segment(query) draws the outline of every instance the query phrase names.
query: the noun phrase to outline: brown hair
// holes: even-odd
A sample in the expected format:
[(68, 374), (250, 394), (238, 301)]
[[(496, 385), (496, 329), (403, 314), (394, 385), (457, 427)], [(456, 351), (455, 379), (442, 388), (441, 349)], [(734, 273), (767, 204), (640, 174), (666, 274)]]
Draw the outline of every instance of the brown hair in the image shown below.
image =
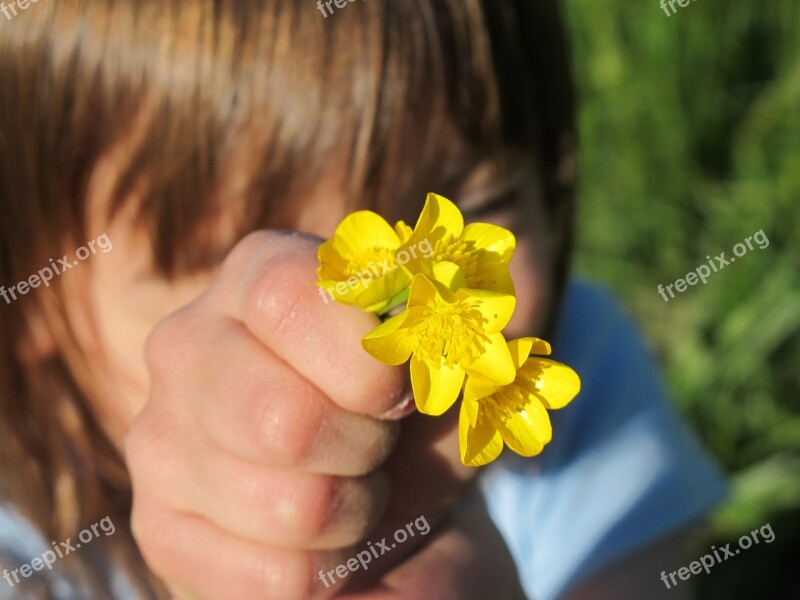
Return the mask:
[[(98, 162), (125, 147), (110, 201), (110, 217), (136, 189), (140, 222), (151, 230), (157, 271), (168, 277), (216, 264), (233, 240), (262, 227), (291, 227), (296, 199), (333, 171), (344, 181), (350, 206), (418, 205), (429, 190), (456, 197), (464, 180), (479, 164), (492, 163), (499, 172), (535, 172), (544, 188), (556, 297), (563, 285), (571, 243), (573, 200), (574, 102), (564, 37), (555, 0), (373, 0), (351, 4), (324, 18), (311, 0), (75, 0), (38, 3), (11, 21), (0, 23), (0, 285), (20, 281), (90, 237), (85, 230), (87, 190)], [(122, 458), (103, 435), (85, 400), (89, 382), (83, 381), (62, 302), (63, 291), (57, 281), (10, 305), (0, 302), (0, 482), (5, 492), (47, 535), (65, 536), (114, 507), (125, 516), (131, 499)], [(22, 351), (40, 323), (57, 342), (53, 352)], [(220, 241), (209, 226), (222, 214), (234, 216), (232, 240)]]

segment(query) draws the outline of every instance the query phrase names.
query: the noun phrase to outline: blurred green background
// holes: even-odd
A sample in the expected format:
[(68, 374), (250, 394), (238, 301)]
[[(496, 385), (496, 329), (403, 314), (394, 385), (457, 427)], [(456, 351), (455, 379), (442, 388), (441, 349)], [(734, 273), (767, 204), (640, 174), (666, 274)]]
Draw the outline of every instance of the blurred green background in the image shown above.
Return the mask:
[[(695, 542), (695, 557), (706, 553), (711, 544), (723, 545), (768, 522), (776, 535), (773, 544), (761, 544), (714, 569), (711, 574), (693, 578), (701, 600), (740, 598), (800, 598), (795, 562), (800, 553), (800, 238), (795, 231), (800, 227), (800, 2), (796, 0), (697, 0), (668, 18), (657, 1), (565, 0), (565, 9), (572, 32), (581, 103), (581, 136), (578, 271), (617, 290), (646, 333), (663, 366), (676, 403), (701, 440), (731, 476), (734, 494)], [(656, 286), (671, 283), (724, 250), (730, 259), (733, 246), (761, 229), (771, 242), (764, 251), (757, 247), (721, 271), (665, 304)]]

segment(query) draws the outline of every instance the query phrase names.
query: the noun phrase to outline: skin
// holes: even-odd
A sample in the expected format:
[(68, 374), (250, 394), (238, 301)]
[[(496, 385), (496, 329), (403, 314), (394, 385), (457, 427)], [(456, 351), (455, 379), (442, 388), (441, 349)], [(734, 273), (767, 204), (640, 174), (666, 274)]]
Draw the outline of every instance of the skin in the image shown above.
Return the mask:
[[(408, 413), (409, 397), (405, 369), (382, 365), (364, 353), (358, 340), (379, 321), (355, 308), (321, 301), (315, 286), (318, 242), (328, 237), (345, 214), (344, 201), (333, 182), (301, 200), (305, 206), (294, 227), (306, 236), (259, 231), (234, 244), (224, 263), (209, 272), (168, 282), (155, 276), (147, 233), (133, 228), (134, 197), (111, 223), (98, 221), (118, 170), (111, 159), (100, 162), (90, 186), (88, 231), (107, 232), (115, 247), (65, 280), (68, 315), (85, 357), (82, 366), (92, 408), (112, 441), (123, 449), (133, 482), (132, 530), (145, 559), (177, 598), (324, 598), (336, 594), (353, 599), (438, 598), (524, 598), (514, 564), (506, 547), (470, 485), (477, 472), (462, 466), (458, 458), (457, 411), (435, 420)], [(541, 324), (548, 274), (541, 270), (542, 252), (533, 242), (539, 231), (516, 230), (518, 248), (511, 266), (518, 293), (518, 307), (507, 331), (510, 338), (528, 334)], [(373, 563), (366, 579), (360, 572), (328, 589), (318, 580), (319, 569), (328, 571), (365, 549), (365, 539), (378, 540), (423, 514), (433, 527), (430, 536), (417, 536)], [(492, 201), (465, 194), (464, 211), (500, 225), (541, 222), (534, 213), (515, 220), (511, 208), (484, 210)], [(620, 597), (630, 588), (611, 571), (608, 596), (576, 595), (572, 599)], [(386, 218), (410, 218), (421, 206)], [(470, 184), (480, 188), (481, 176)]]
[[(259, 231), (235, 243), (223, 263), (209, 272), (168, 282), (154, 275), (148, 236), (133, 227), (134, 196), (112, 222), (99, 221), (117, 170), (111, 159), (100, 163), (90, 186), (88, 229), (106, 232), (115, 247), (65, 283), (68, 315), (85, 357), (81, 367), (92, 409), (113, 442), (123, 449), (133, 482), (132, 530), (144, 557), (176, 598), (325, 598), (337, 593), (351, 598), (523, 598), (515, 567), (505, 545), (470, 487), (477, 471), (462, 466), (458, 458), (457, 413), (435, 420), (408, 413), (409, 396), (406, 369), (384, 366), (364, 353), (359, 339), (379, 322), (356, 308), (321, 301), (316, 288), (317, 246), (344, 217), (344, 204), (330, 183), (323, 192), (302, 198), (306, 207), (294, 225), (305, 236)], [(367, 574), (358, 573), (328, 589), (318, 580), (319, 569), (329, 571), (366, 548), (366, 540), (378, 540), (422, 515), (432, 524), (430, 535), (414, 537), (374, 563)]]

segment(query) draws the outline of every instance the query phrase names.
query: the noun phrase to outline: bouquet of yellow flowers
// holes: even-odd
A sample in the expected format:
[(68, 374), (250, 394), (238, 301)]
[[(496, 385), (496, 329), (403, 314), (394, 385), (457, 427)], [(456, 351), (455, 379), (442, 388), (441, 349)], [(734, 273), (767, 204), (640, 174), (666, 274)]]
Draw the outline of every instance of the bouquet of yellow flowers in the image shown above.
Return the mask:
[(352, 304), (387, 318), (361, 340), (365, 351), (387, 365), (400, 365), (410, 360), (410, 376), (417, 409), (425, 415), (442, 416), (460, 397), (459, 434), (461, 461), (468, 466), (483, 466), (499, 456), (504, 444), (522, 456), (535, 456), (553, 437), (547, 409), (563, 408), (580, 392), (580, 379), (572, 368), (544, 357), (552, 352), (548, 342), (531, 336), (507, 342), (502, 332), (515, 310), (516, 296), (509, 268), (516, 241), (511, 231), (485, 222), (464, 225), (464, 218), (455, 204), (440, 195), (430, 194), (414, 229), (400, 221), (393, 227), (373, 211), (358, 211), (344, 218), (332, 238), (319, 248), (319, 284), (339, 302)]

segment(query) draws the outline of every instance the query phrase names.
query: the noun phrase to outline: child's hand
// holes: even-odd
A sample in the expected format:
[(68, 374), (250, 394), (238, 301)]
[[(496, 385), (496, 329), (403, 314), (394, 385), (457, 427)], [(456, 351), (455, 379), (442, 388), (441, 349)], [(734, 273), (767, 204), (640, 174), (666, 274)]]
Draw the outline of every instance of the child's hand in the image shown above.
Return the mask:
[[(375, 317), (353, 307), (324, 302), (316, 287), (316, 242), (299, 236), (262, 232), (247, 237), (232, 251), (209, 289), (198, 300), (164, 320), (150, 336), (146, 350), (152, 388), (147, 406), (134, 423), (126, 440), (126, 455), (134, 486), (133, 530), (146, 560), (179, 597), (292, 599), (324, 597), (343, 590), (345, 581), (327, 589), (317, 576), (356, 555), (365, 536), (383, 519), (384, 525), (424, 516), (433, 524), (448, 511), (474, 473), (458, 462), (456, 417), (433, 420), (416, 417), (404, 424), (403, 438), (386, 469), (381, 468), (397, 442), (398, 423), (377, 418), (404, 399), (404, 369), (385, 366), (368, 355), (360, 346), (361, 337), (378, 323)], [(394, 560), (372, 563), (375, 574), (408, 553), (424, 538), (417, 536), (397, 549)]]

